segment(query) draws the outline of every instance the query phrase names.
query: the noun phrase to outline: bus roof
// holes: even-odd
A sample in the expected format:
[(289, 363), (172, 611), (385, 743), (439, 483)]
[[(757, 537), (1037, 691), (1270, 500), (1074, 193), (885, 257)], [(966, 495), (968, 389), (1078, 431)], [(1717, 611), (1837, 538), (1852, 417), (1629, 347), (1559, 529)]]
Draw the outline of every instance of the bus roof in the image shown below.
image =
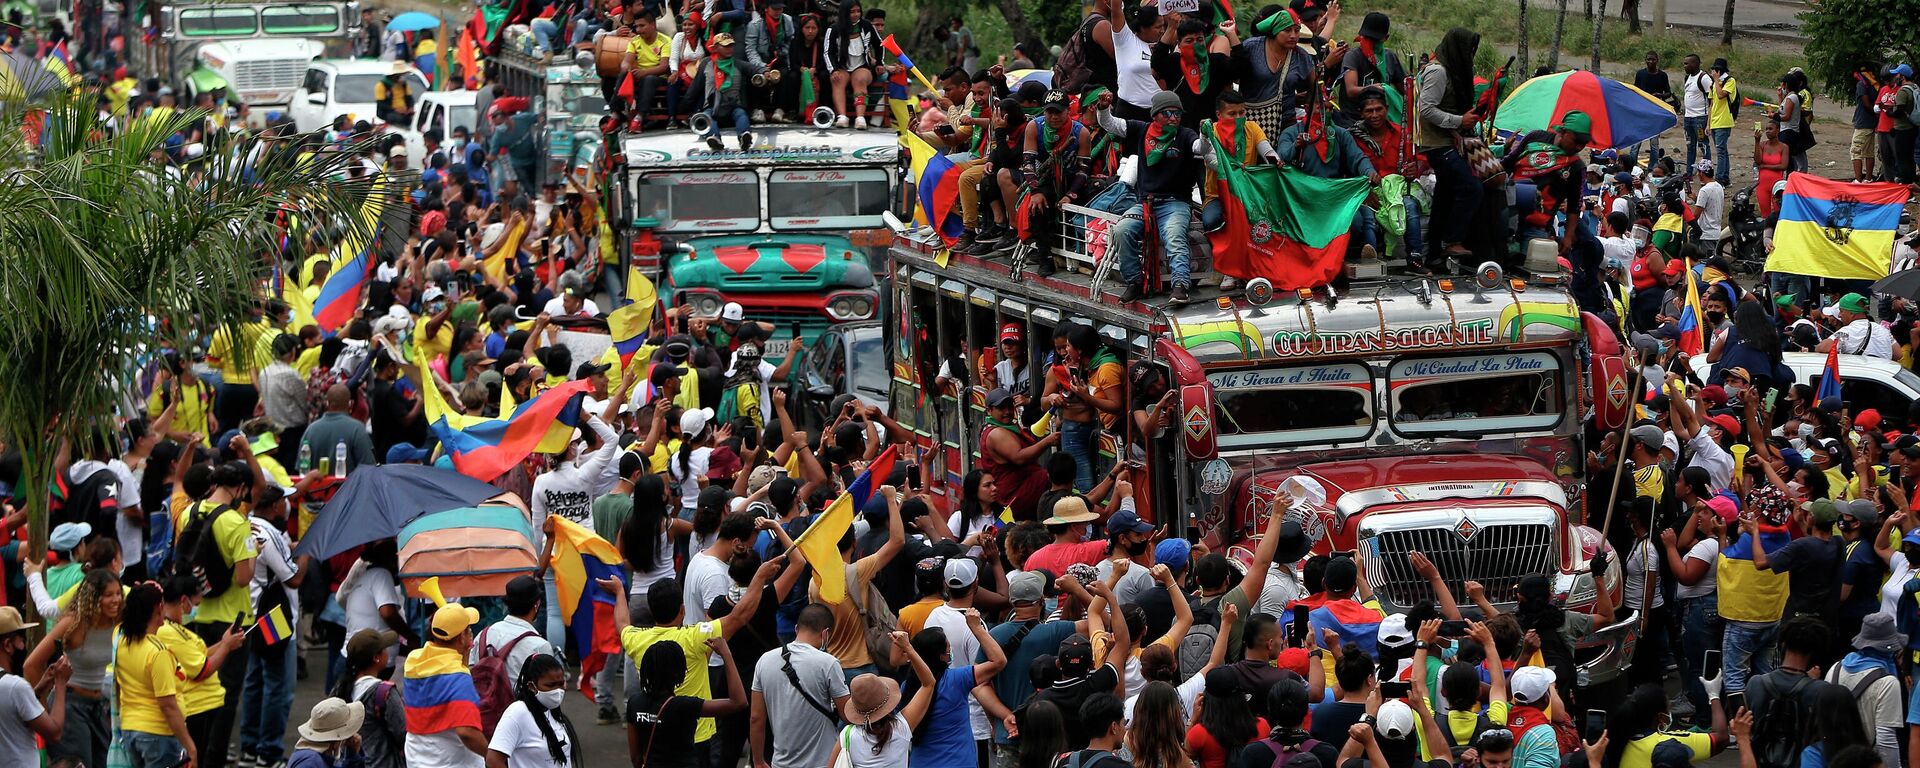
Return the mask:
[(999, 299), (1013, 299), (1033, 308), (1053, 308), (1066, 317), (1126, 331), (1131, 347), (1140, 348), (1142, 339), (1164, 331), (1203, 364), (1220, 365), (1305, 359), (1377, 357), (1410, 351), (1470, 350), (1528, 344), (1554, 345), (1569, 342), (1581, 332), (1580, 312), (1568, 293), (1558, 288), (1507, 281), (1493, 289), (1475, 292), (1470, 278), (1456, 278), (1452, 292), (1440, 292), (1438, 281), (1414, 279), (1356, 282), (1334, 300), (1323, 291), (1305, 300), (1292, 293), (1277, 293), (1267, 305), (1255, 308), (1240, 296), (1222, 306), (1216, 291), (1197, 292), (1195, 301), (1172, 311), (1142, 303), (1121, 305), (1111, 291), (1092, 291), (1089, 277), (1068, 270), (1043, 279), (1030, 274), (1012, 280), (1005, 263), (954, 254), (941, 267), (924, 242), (906, 237), (897, 239), (892, 255), (912, 271), (914, 283), (950, 294), (961, 289), (983, 289)]
[(732, 148), (716, 152), (707, 149), (703, 140), (690, 131), (678, 130), (653, 131), (626, 138), (624, 147), (630, 167), (709, 163), (739, 166), (827, 164), (891, 165), (899, 152), (897, 135), (890, 131), (819, 130), (808, 126), (754, 126), (755, 148), (744, 152)]

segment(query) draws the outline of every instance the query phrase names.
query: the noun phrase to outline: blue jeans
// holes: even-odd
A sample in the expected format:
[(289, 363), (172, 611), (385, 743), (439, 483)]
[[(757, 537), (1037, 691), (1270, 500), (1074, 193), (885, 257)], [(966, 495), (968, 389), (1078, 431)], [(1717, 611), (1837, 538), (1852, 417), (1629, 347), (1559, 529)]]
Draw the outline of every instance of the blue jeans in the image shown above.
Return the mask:
[[(738, 136), (747, 132), (749, 125), (748, 113), (744, 107), (734, 107), (731, 112), (732, 121), (734, 126), (734, 135)], [(705, 136), (709, 139), (717, 136), (721, 124), (720, 115), (709, 113), (713, 120)]]
[(1095, 455), (1098, 449), (1097, 439), (1099, 423), (1096, 419), (1083, 422), (1056, 418), (1055, 423), (1061, 432), (1059, 447), (1074, 459), (1076, 469), (1074, 487), (1082, 493), (1090, 492), (1094, 484), (1095, 466)]
[(544, 610), (545, 614), (544, 635), (554, 648), (566, 648), (566, 627), (560, 614), (560, 603), (553, 573), (550, 569), (544, 578), (545, 587)]
[(601, 29), (602, 25), (598, 22), (590, 18), (576, 20), (570, 42), (575, 46), (592, 41), (594, 33)]
[(173, 768), (185, 764), (185, 755), (183, 747), (175, 737), (132, 731), (123, 731), (123, 742), (131, 768)]
[(1406, 253), (1415, 258), (1424, 251), (1424, 234), (1425, 216), (1420, 210), (1418, 201), (1411, 195), (1403, 196), (1403, 207), (1405, 211), (1405, 230), (1404, 237), (1406, 245)]
[(1775, 297), (1791, 294), (1795, 297), (1796, 302), (1804, 311), (1813, 306), (1815, 297), (1812, 295), (1811, 278), (1805, 275), (1782, 273), (1769, 273), (1769, 285), (1772, 293)]
[(1730, 162), (1728, 152), (1728, 144), (1732, 128), (1715, 128), (1710, 130), (1711, 139), (1714, 146), (1715, 176), (1716, 180), (1723, 185), (1729, 184), (1730, 174)]
[(259, 755), (268, 765), (285, 757), (282, 737), (286, 732), (294, 694), (297, 661), (299, 657), (298, 637), (291, 637), (280, 644), (277, 650), (271, 648), (248, 655), (244, 680), (240, 724), (240, 745), (242, 753)]
[[(1173, 275), (1175, 285), (1190, 283), (1189, 268), (1188, 232), (1193, 208), (1187, 200), (1171, 197), (1156, 197), (1151, 202), (1151, 213), (1154, 219), (1154, 227), (1165, 256), (1165, 263)], [(1143, 264), (1140, 255), (1144, 220), (1130, 214), (1116, 226), (1113, 241), (1121, 259), (1120, 266), (1123, 281), (1128, 284), (1140, 284), (1143, 279)]]
[(1724, 625), (1723, 654), (1723, 694), (1728, 695), (1743, 693), (1749, 677), (1763, 675), (1773, 670), (1776, 664), (1772, 654), (1778, 623), (1750, 624), (1728, 621)]
[(631, 303), (625, 294), (624, 278), (620, 263), (616, 262), (611, 264), (605, 263), (600, 264), (600, 286), (606, 293), (610, 304), (609, 311)]
[(1379, 235), (1377, 229), (1377, 215), (1371, 208), (1364, 204), (1357, 207), (1350, 230), (1359, 246), (1373, 245), (1377, 250), (1379, 247)]
[(1202, 227), (1204, 231), (1210, 232), (1218, 229), (1224, 225), (1225, 221), (1224, 205), (1218, 197), (1206, 202), (1202, 209)]
[(1707, 117), (1683, 117), (1683, 129), (1686, 133), (1685, 137), (1687, 148), (1686, 172), (1691, 173), (1692, 169), (1698, 158), (1706, 156), (1711, 152), (1706, 135)]
[(1700, 683), (1700, 677), (1713, 675), (1716, 670), (1696, 669), (1704, 662), (1705, 651), (1711, 648), (1720, 648), (1723, 640), (1723, 628), (1717, 612), (1717, 592), (1691, 598), (1677, 598), (1675, 616), (1681, 623), (1681, 643), (1684, 669), (1695, 669), (1695, 673), (1687, 676), (1684, 690), (1699, 717), (1709, 712), (1709, 704), (1704, 687)]
[(533, 18), (530, 25), (537, 52), (542, 53), (550, 53), (559, 47), (561, 30), (551, 19), (543, 18)]

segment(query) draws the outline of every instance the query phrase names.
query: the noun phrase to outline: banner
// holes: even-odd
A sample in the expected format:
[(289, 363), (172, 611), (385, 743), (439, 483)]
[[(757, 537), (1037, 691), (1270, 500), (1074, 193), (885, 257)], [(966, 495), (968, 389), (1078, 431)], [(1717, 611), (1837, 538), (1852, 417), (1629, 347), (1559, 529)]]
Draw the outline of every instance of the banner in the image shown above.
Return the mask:
[(1826, 179), (1810, 173), (1789, 174), (1774, 237), (1774, 248), (1764, 268), (1770, 272), (1842, 279), (1876, 280), (1887, 276), (1901, 211), (1909, 196), (1908, 186), (1896, 183), (1853, 183)]

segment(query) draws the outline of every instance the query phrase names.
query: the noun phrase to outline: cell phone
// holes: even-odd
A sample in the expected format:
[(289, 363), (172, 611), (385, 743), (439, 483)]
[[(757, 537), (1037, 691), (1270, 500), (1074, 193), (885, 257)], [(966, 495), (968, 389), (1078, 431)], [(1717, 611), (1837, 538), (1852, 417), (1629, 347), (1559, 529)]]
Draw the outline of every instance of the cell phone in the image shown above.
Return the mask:
[(1309, 618), (1309, 609), (1305, 606), (1294, 606), (1292, 610), (1292, 622), (1289, 629), (1290, 633), (1289, 643), (1294, 647), (1306, 647), (1310, 640), (1310, 634), (1311, 628)]
[(1194, 525), (1188, 525), (1185, 529), (1185, 540), (1191, 544), (1196, 544), (1200, 542), (1201, 538), (1201, 531), (1199, 527)]
[(1701, 670), (1698, 670), (1698, 674), (1703, 677), (1713, 675), (1719, 670), (1721, 655), (1720, 649), (1706, 649), (1703, 653)]
[(1393, 681), (1380, 682), (1381, 700), (1403, 699), (1410, 695), (1411, 689), (1411, 682)]
[(1583, 735), (1583, 739), (1589, 743), (1597, 741), (1606, 728), (1606, 722), (1608, 714), (1605, 710), (1597, 709), (1589, 709), (1586, 714)]
[(801, 323), (796, 320), (790, 323), (791, 335), (793, 337), (800, 337), (802, 333)]
[(935, 133), (942, 136), (948, 136), (953, 135), (956, 131), (951, 125), (943, 125), (935, 128)]
[(1464, 620), (1444, 620), (1440, 626), (1438, 633), (1441, 637), (1455, 638), (1466, 637), (1468, 632), (1468, 622)]

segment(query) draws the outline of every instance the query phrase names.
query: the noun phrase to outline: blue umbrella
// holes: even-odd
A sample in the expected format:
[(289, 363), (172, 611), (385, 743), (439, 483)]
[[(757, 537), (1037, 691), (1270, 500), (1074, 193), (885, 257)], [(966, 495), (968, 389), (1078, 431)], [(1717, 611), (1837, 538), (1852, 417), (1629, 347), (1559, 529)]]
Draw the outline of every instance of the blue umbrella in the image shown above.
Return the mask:
[(366, 543), (398, 535), (405, 524), (430, 513), (475, 506), (502, 493), (499, 488), (447, 469), (409, 464), (357, 467), (332, 499), (321, 508), (312, 527), (303, 536), (294, 554), (327, 558)]
[(386, 24), (386, 31), (412, 32), (439, 27), (442, 22), (438, 17), (422, 12), (406, 12), (395, 17)]

